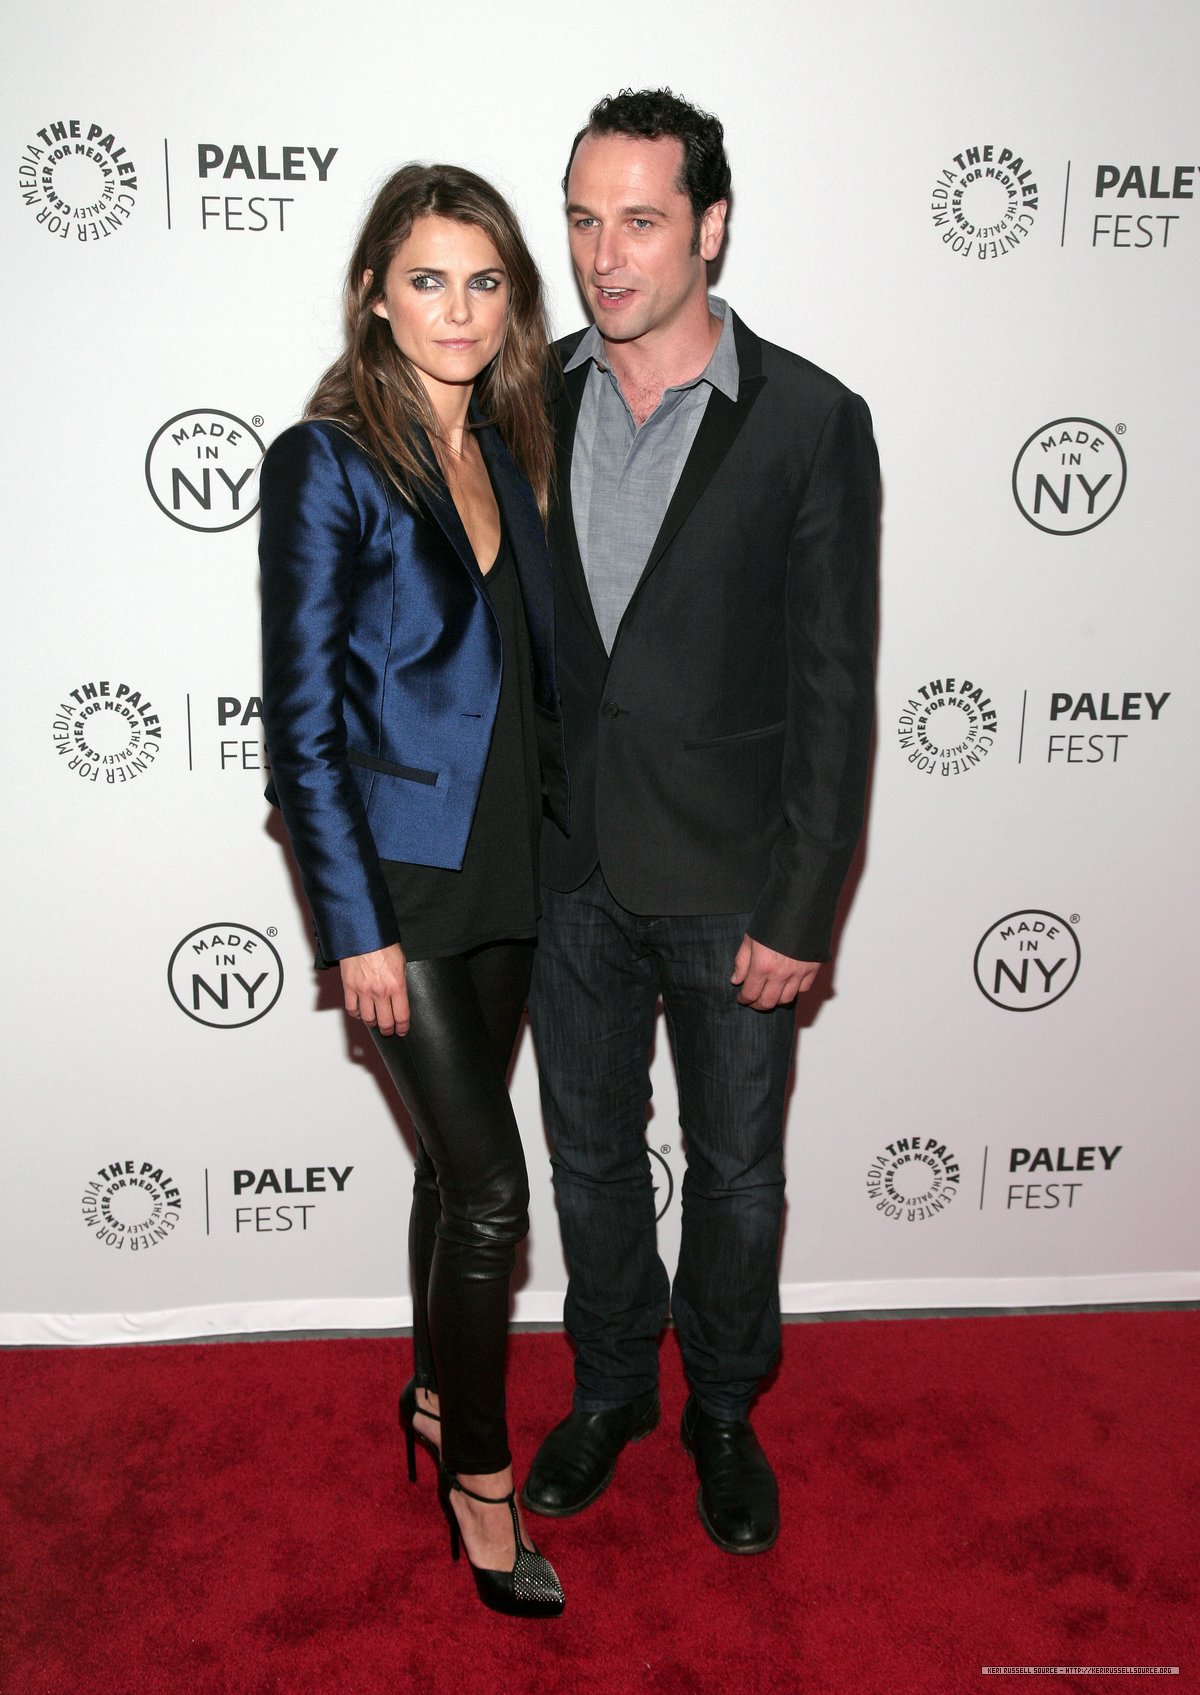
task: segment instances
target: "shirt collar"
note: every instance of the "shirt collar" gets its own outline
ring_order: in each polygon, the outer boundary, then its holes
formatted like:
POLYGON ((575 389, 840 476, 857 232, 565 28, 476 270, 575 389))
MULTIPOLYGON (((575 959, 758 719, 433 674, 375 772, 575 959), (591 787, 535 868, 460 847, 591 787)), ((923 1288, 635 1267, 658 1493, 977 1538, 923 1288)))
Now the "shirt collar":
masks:
MULTIPOLYGON (((733 315, 725 301, 716 295, 708 295, 709 312, 722 320, 721 332, 708 364, 693 382, 705 381, 733 401, 737 401, 740 376, 739 365, 733 331, 733 315)), ((563 368, 569 373, 590 360, 601 366, 603 359, 603 339, 597 327, 593 323, 585 331, 575 351, 563 368)))

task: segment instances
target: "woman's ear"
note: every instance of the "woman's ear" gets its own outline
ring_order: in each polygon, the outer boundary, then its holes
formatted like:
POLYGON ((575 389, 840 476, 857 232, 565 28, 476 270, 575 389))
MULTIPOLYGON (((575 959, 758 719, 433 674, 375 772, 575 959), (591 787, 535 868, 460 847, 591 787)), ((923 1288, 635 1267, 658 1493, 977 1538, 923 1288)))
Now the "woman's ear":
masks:
MULTIPOLYGON (((374 273, 370 268, 363 271, 362 283, 364 300, 369 298, 374 278, 374 273)), ((380 296, 371 305, 370 309, 373 314, 386 319, 388 315, 385 300, 380 296)))

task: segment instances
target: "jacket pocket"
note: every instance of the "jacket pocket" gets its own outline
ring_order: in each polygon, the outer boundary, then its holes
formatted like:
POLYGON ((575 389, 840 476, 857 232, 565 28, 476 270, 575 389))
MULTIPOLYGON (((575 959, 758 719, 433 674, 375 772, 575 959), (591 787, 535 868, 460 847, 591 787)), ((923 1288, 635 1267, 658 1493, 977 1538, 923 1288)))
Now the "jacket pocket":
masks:
POLYGON ((349 764, 428 786, 436 786, 439 776, 438 772, 391 762, 352 750, 347 750, 346 759, 349 764))
POLYGON ((699 739, 687 740, 682 743, 684 751, 715 749, 727 746, 734 746, 782 734, 787 727, 785 719, 772 724, 728 735, 699 739))

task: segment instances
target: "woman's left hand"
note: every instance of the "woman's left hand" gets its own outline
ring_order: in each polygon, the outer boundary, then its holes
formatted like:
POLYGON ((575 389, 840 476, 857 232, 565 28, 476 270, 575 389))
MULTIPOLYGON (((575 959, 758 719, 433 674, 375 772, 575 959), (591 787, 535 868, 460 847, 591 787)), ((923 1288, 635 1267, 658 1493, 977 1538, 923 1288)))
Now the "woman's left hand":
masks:
POLYGON ((376 1025, 382 1035, 405 1035, 409 1029, 410 1017, 406 983, 405 957, 398 942, 382 949, 342 958, 340 964, 346 1011, 369 1025, 376 1025))

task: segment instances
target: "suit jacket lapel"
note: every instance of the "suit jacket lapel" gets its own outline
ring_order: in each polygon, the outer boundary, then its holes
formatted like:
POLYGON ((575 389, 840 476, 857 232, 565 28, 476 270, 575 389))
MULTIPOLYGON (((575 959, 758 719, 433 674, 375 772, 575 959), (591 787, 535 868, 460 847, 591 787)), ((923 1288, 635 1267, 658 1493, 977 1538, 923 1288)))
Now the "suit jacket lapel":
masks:
MULTIPOLYGON (((591 367, 590 361, 562 375, 562 389, 553 406, 556 448, 556 475, 555 498, 549 526, 554 562, 567 583, 585 624, 602 652, 606 653, 587 585, 578 543, 571 490, 571 471, 574 441, 583 394, 591 367)), ((568 357, 573 350, 571 345, 565 350, 568 357)))
POLYGON ((711 391, 700 425, 638 584, 639 588, 657 565, 700 496, 713 479, 746 420, 764 382, 761 370, 761 352, 758 340, 735 316, 733 321, 739 368, 739 389, 736 403, 715 388, 711 391))

